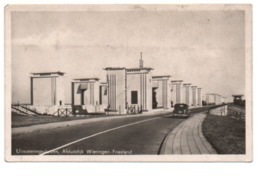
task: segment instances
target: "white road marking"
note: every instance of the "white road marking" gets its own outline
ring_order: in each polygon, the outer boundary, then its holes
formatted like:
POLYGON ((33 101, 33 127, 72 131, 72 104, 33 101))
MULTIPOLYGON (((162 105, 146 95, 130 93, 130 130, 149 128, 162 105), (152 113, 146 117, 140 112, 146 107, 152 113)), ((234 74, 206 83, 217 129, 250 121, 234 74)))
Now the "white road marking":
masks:
POLYGON ((144 122, 153 120, 158 119, 163 117, 154 117, 156 118, 152 118, 136 122, 127 124, 125 125, 120 126, 106 130, 92 135, 82 138, 72 142, 66 144, 51 150, 45 152, 41 154, 40 155, 40 156, 45 155, 53 151, 55 151, 68 146, 79 142, 93 137, 106 133, 112 131, 123 128, 129 126, 130 126, 144 122))

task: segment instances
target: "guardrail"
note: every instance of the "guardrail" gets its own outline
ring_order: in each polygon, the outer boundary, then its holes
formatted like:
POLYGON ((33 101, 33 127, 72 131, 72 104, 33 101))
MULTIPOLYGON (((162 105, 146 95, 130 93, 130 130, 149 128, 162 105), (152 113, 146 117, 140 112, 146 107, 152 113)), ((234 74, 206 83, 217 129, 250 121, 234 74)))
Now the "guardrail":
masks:
POLYGON ((207 111, 220 107, 228 105, 226 104, 219 104, 221 105, 216 105, 204 106, 196 108, 190 109, 191 114, 192 113, 196 113, 206 111, 207 111))
POLYGON ((220 107, 224 106, 228 106, 228 111, 227 116, 229 116, 238 120, 245 120, 245 110, 242 108, 229 104, 222 104, 220 105, 205 106, 192 109, 190 109, 191 114, 192 113, 196 113, 200 112, 207 111, 220 107))

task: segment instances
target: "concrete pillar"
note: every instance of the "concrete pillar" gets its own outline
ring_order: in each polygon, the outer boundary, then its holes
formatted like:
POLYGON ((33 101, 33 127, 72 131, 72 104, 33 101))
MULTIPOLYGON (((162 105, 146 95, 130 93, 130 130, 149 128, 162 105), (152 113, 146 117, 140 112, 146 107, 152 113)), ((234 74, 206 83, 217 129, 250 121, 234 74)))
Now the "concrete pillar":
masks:
POLYGON ((125 114, 126 112, 126 87, 126 69, 124 68, 113 68, 110 67, 105 69, 107 72, 108 93, 108 105, 109 109, 107 110, 111 111, 116 112, 114 113, 125 114))
POLYGON ((140 74, 140 96, 141 102, 140 102, 142 110, 145 111, 147 111, 147 76, 146 78, 147 74, 140 74))
POLYGON ((145 97, 146 103, 146 109, 144 110, 149 111, 153 110, 152 109, 152 76, 151 69, 148 74, 147 72, 145 83, 146 81, 146 99, 145 97))
POLYGON ((198 101, 197 104, 198 106, 202 106, 202 88, 197 88, 198 101))
POLYGON ((222 97, 221 103, 224 104, 226 103, 226 97, 222 97))
POLYGON ((31 91, 30 95, 31 99, 31 105, 33 105, 33 101, 34 103, 33 98, 33 77, 30 77, 30 85, 31 91))
MULTIPOLYGON (((117 87, 116 89, 117 83, 117 74, 108 74, 108 88, 109 86, 108 92, 108 96, 109 108, 110 110, 114 110, 114 111, 118 110, 117 105, 117 100, 120 100, 117 97, 117 87)), ((124 101, 124 99, 121 100, 124 101)))
POLYGON ((175 81, 171 81, 171 99, 172 105, 174 105, 178 103, 183 103, 183 98, 182 95, 183 97, 182 93, 183 94, 182 90, 183 92, 182 88, 183 90, 182 80, 173 80, 175 81))
MULTIPOLYGON (((150 70, 142 69, 140 71, 140 103, 137 104, 140 105, 141 110, 144 111, 148 111, 152 109, 152 105, 151 101, 152 99, 151 95, 152 91, 152 84, 150 70)), ((133 82, 131 83, 135 83, 137 82, 133 82)), ((130 73, 131 72, 127 73, 130 74, 130 73)), ((132 74, 131 76, 133 76, 132 74)))
POLYGON ((191 87, 192 89, 192 106, 197 106, 197 86, 193 86, 191 87))
POLYGON ((170 100, 169 96, 170 98, 169 87, 169 81, 168 79, 164 79, 163 81, 162 79, 162 100, 163 108, 166 109, 170 108, 170 100))
POLYGON ((219 102, 219 95, 218 94, 214 94, 214 99, 215 105, 221 104, 219 102))
POLYGON ((190 83, 187 83, 183 84, 183 102, 188 105, 191 106, 191 102, 192 104, 191 99, 191 84, 190 83))
POLYGON ((99 94, 100 98, 99 96, 99 104, 103 106, 105 108, 107 108, 108 102, 108 95, 106 94, 108 94, 107 90, 108 92, 108 87, 107 83, 101 83, 99 89, 100 89, 99 94))
POLYGON ((164 76, 154 76, 152 77, 154 84, 155 86, 156 84, 156 88, 159 88, 155 91, 157 92, 157 96, 158 106, 163 108, 166 109, 170 108, 171 106, 171 95, 170 82, 169 80, 170 76, 166 75, 164 76))
POLYGON ((215 94, 210 93, 206 95, 206 102, 208 105, 212 105, 215 104, 216 100, 215 102, 215 94))
POLYGON ((74 106, 74 82, 71 82, 71 105, 74 106))

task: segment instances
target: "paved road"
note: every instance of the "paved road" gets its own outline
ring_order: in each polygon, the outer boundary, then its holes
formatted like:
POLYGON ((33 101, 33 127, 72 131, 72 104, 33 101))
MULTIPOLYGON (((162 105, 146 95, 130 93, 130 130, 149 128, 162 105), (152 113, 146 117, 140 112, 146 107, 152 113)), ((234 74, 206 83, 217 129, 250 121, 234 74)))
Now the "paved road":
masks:
POLYGON ((13 135, 12 140, 12 155, 35 155, 39 154, 43 155, 47 154, 50 155, 54 154, 67 155, 92 154, 94 155, 103 154, 158 154, 159 150, 164 139, 169 132, 186 119, 174 119, 170 113, 162 115, 156 115, 136 117, 124 118, 94 122, 78 125, 58 128, 16 135, 13 135))

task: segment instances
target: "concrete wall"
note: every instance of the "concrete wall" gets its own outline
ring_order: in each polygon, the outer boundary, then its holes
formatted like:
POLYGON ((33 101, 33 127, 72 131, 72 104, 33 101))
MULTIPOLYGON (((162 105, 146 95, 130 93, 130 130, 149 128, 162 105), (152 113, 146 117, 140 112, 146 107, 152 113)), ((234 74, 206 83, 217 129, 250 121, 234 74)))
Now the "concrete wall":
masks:
POLYGON ((108 86, 100 86, 100 89, 101 93, 100 91, 101 95, 100 93, 101 97, 101 101, 100 105, 104 106, 102 107, 107 107, 108 105, 108 86))
POLYGON ((191 88, 192 92, 192 104, 190 105, 194 106, 197 106, 198 99, 197 94, 197 87, 196 86, 192 86, 191 88))
POLYGON ((178 103, 183 103, 183 87, 182 83, 178 82, 173 82, 175 83, 171 83, 171 99, 172 105, 174 105, 178 103))
POLYGON ((183 103, 187 104, 187 105, 191 106, 192 102, 192 94, 191 96, 192 92, 191 87, 190 85, 184 85, 183 88, 183 103))
POLYGON ((183 98, 183 103, 188 104, 187 101, 188 103, 187 96, 187 87, 185 84, 183 87, 183 94, 182 92, 183 98))
POLYGON ((215 104, 215 98, 213 94, 207 94, 206 97, 206 103, 209 104, 215 104))
POLYGON ((156 87, 157 89, 155 90, 156 94, 156 99, 158 104, 157 105, 158 108, 164 108, 166 109, 171 107, 171 95, 170 82, 168 78, 154 78, 153 81, 153 85, 154 89, 156 87))
POLYGON ((39 112, 37 113, 46 114, 53 115, 57 116, 58 115, 57 112, 59 108, 66 108, 71 109, 71 106, 69 105, 56 106, 50 105, 33 105, 29 106, 26 106, 29 108, 33 110, 39 112))
POLYGON ((157 105, 158 108, 163 108, 163 104, 162 93, 162 82, 161 81, 157 81, 157 85, 158 83, 157 87, 159 87, 155 90, 156 94, 156 99, 158 104, 157 105))
POLYGON ((90 113, 97 112, 105 112, 105 109, 109 108, 108 107, 108 86, 105 84, 100 84, 99 81, 94 78, 95 79, 91 79, 75 80, 72 84, 72 106, 74 106, 81 105, 83 109, 88 110, 86 111, 90 113), (82 101, 82 90, 84 91, 83 96, 83 104, 82 101))
POLYGON ((151 111, 152 109, 152 73, 148 73, 150 74, 146 74, 146 87, 147 85, 146 93, 147 97, 146 98, 146 104, 147 102, 146 106, 146 110, 148 111, 151 111))
POLYGON ((222 97, 220 95, 216 94, 215 95, 214 99, 215 97, 215 101, 216 105, 218 105, 222 103, 222 97))
POLYGON ((140 109, 141 110, 148 111, 152 109, 152 88, 151 75, 148 73, 127 73, 127 102, 128 106, 137 105, 140 109), (137 104, 131 104, 131 92, 133 91, 137 91, 138 96, 138 100, 137 104))
POLYGON ((223 103, 227 103, 226 97, 222 97, 221 102, 223 103))
POLYGON ((127 101, 126 101, 129 106, 133 105, 137 105, 141 106, 141 96, 140 79, 140 74, 128 74, 127 77, 127 101), (137 95, 138 99, 138 103, 136 104, 131 104, 131 92, 133 91, 137 91, 138 97, 137 95))
POLYGON ((64 81, 63 77, 56 76, 58 77, 32 77, 31 91, 32 105, 39 106, 48 106, 53 105, 51 106, 61 105, 59 104, 64 105, 65 99, 64 85, 64 81))
POLYGON ((33 105, 54 105, 54 101, 53 94, 54 92, 52 86, 53 78, 33 78, 33 105))
POLYGON ((81 105, 81 94, 80 87, 80 83, 76 83, 72 82, 72 90, 73 88, 72 93, 72 105, 81 105))
POLYGON ((126 112, 126 81, 126 71, 125 69, 122 69, 118 70, 107 70, 107 74, 108 90, 108 96, 109 110, 114 111, 115 111, 120 114, 125 114, 126 112))
POLYGON ((207 94, 206 97, 206 103, 209 104, 216 104, 217 105, 222 103, 222 96, 221 96, 218 94, 207 94))
POLYGON ((221 116, 227 116, 228 112, 228 108, 227 107, 229 106, 225 105, 227 106, 221 106, 221 107, 210 110, 210 114, 221 116))
POLYGON ((74 82, 74 95, 73 93, 74 99, 74 103, 72 104, 77 105, 99 105, 99 83, 97 82, 74 82), (81 86, 87 87, 85 91, 84 89, 84 97, 83 101, 84 103, 82 104, 81 99, 82 93, 81 86))
POLYGON ((57 105, 65 105, 65 89, 64 78, 62 77, 57 77, 56 80, 56 84, 57 82, 56 87, 57 91, 56 95, 57 101, 57 105))
POLYGON ((198 106, 202 106, 202 89, 200 88, 197 89, 198 100, 197 104, 198 106))

